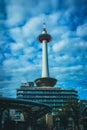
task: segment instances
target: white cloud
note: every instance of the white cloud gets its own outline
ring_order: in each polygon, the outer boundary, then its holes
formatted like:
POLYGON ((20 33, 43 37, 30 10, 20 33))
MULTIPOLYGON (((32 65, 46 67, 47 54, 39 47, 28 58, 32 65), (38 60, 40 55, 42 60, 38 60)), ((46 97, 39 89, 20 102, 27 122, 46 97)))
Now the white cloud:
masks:
POLYGON ((7 21, 8 25, 12 26, 19 23, 23 20, 24 16, 24 7, 23 9, 21 5, 19 5, 19 2, 11 1, 9 3, 8 1, 7 8, 7 19, 8 17, 7 21))
POLYGON ((12 51, 17 52, 19 50, 24 48, 24 45, 21 43, 12 43, 11 46, 11 51, 14 52, 12 51))
POLYGON ((17 42, 25 43, 23 42, 26 41, 24 38, 22 29, 20 28, 22 27, 17 27, 9 29, 10 34, 13 39, 17 42))
POLYGON ((80 42, 79 43, 79 47, 84 48, 86 48, 87 46, 87 41, 82 41, 80 42))
POLYGON ((36 54, 34 54, 36 51, 36 49, 32 46, 27 47, 29 48, 25 47, 24 48, 24 52, 28 57, 26 58, 31 57, 33 57, 31 56, 36 54))
POLYGON ((68 43, 68 41, 66 40, 63 40, 59 41, 59 42, 54 44, 53 47, 53 51, 56 52, 60 51, 65 48, 68 43))
POLYGON ((3 63, 3 67, 7 68, 6 67, 8 68, 8 66, 10 70, 11 69, 15 67, 19 67, 21 63, 16 59, 10 58, 11 59, 6 59, 3 63))
POLYGON ((69 60, 70 59, 69 55, 62 55, 64 56, 59 56, 55 57, 55 60, 59 62, 61 62, 62 59, 62 62, 66 60, 69 60))
POLYGON ((17 80, 8 80, 0 81, 0 84, 9 84, 14 83, 20 81, 16 79, 17 80))
POLYGON ((39 67, 38 65, 28 65, 30 66, 26 66, 22 68, 21 67, 16 69, 13 69, 12 72, 21 72, 19 73, 27 72, 32 71, 30 70, 34 71, 40 68, 39 67))
POLYGON ((48 22, 50 21, 53 27, 54 25, 54 28, 57 24, 57 23, 61 16, 61 13, 59 12, 55 12, 51 14, 50 13, 49 17, 47 17, 49 21, 48 22))
POLYGON ((87 23, 83 23, 85 24, 78 26, 77 30, 76 34, 77 32, 77 35, 82 37, 86 36, 87 38, 87 23))
POLYGON ((27 23, 23 26, 22 30, 24 34, 24 36, 28 38, 29 36, 29 38, 35 36, 36 37, 38 32, 39 34, 40 32, 41 31, 37 28, 39 28, 42 22, 43 25, 43 22, 45 15, 41 14, 43 15, 40 15, 36 17, 30 18, 28 22, 27 20, 27 23))
POLYGON ((54 8, 54 6, 57 6, 53 0, 44 2, 46 1, 42 0, 44 1, 38 1, 40 0, 35 1, 29 0, 30 1, 26 0, 27 1, 21 0, 20 2, 20 0, 16 2, 17 1, 12 0, 8 2, 7 3, 7 9, 6 7, 7 11, 7 19, 8 17, 7 21, 8 25, 13 26, 20 24, 24 21, 24 22, 28 19, 33 16, 36 16, 38 14, 42 14, 45 12, 43 11, 49 12, 49 9, 54 8))
POLYGON ((59 67, 53 67, 52 70, 54 71, 65 72, 72 71, 76 71, 84 68, 83 67, 82 65, 78 65, 76 66, 64 67, 63 66, 59 67))
POLYGON ((69 29, 65 30, 66 31, 62 34, 61 38, 63 39, 72 37, 75 38, 76 36, 76 32, 75 31, 67 30, 69 29))

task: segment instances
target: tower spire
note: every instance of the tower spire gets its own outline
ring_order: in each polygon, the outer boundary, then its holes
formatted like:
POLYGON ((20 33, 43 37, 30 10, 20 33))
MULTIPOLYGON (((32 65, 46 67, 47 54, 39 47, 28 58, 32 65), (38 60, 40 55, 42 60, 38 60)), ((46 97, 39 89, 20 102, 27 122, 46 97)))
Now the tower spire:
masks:
POLYGON ((44 21, 43 25, 43 29, 42 34, 46 34, 47 32, 46 27, 46 23, 44 21))
POLYGON ((47 29, 46 28, 46 23, 44 21, 43 26, 43 28, 47 29))

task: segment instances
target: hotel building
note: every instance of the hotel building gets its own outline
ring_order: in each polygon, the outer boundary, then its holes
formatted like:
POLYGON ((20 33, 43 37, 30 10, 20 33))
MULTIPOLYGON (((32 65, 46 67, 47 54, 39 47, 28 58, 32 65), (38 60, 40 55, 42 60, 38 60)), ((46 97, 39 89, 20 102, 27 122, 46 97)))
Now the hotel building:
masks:
POLYGON ((76 90, 70 89, 72 90, 57 88, 59 87, 38 87, 34 86, 34 83, 32 82, 29 82, 21 84, 20 88, 18 89, 17 90, 17 98, 20 99, 24 99, 32 101, 40 102, 50 106, 52 107, 53 111, 57 109, 62 107, 70 101, 74 102, 74 101, 78 99, 78 94, 76 90))

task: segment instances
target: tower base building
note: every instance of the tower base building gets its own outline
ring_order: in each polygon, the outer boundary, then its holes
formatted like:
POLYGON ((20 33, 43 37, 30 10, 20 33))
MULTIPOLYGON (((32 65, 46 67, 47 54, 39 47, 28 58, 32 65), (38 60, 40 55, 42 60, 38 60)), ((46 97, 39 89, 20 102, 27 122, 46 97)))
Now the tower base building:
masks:
POLYGON ((34 83, 32 82, 29 82, 21 84, 20 88, 18 89, 17 90, 17 98, 20 99, 24 99, 37 102, 43 103, 50 106, 51 108, 52 106, 52 111, 57 111, 55 110, 62 107, 70 101, 74 102, 75 101, 78 99, 78 94, 76 90, 71 89, 71 90, 59 88, 57 87, 38 87, 34 86, 34 83))

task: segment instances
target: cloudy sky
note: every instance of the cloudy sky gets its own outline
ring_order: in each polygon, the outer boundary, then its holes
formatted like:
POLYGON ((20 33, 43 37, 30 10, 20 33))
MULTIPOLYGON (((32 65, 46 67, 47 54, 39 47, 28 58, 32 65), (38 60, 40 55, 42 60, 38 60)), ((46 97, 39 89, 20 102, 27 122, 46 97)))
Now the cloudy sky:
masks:
POLYGON ((16 89, 20 87, 21 83, 30 81, 34 81, 36 79, 41 77, 41 71, 42 49, 42 45, 38 42, 37 37, 41 32, 43 27, 43 23, 45 20, 48 33, 52 36, 52 41, 48 44, 49 62, 50 77, 55 77, 58 81, 56 86, 65 89, 74 89, 78 90, 79 98, 82 99, 87 99, 87 44, 87 0, 0 0, 0 92, 3 96, 16 97, 16 89))

